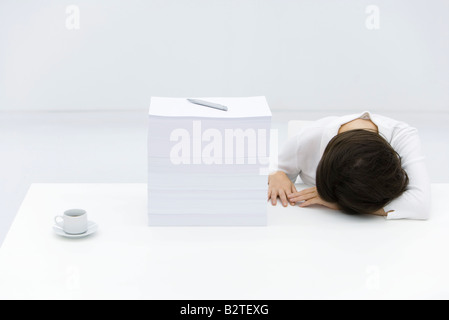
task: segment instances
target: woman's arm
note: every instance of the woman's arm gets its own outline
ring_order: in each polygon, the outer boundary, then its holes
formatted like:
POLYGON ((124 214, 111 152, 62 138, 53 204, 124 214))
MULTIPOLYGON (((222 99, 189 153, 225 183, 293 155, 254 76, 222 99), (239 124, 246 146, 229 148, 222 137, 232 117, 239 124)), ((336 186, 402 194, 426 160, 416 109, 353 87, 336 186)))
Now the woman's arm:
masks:
POLYGON ((288 140, 282 148, 278 156, 278 170, 284 172, 290 180, 291 180, 294 184, 300 172, 298 161, 298 154, 300 151, 299 140, 299 136, 295 135, 288 140))
POLYGON ((430 181, 425 163, 425 159, 421 147, 421 142, 416 129, 411 127, 404 127, 396 134, 392 142, 393 148, 398 152, 401 157, 402 165, 404 169, 407 173, 409 178, 409 184, 406 191, 399 197, 387 205, 384 209, 387 214, 387 219, 426 219, 429 217, 431 200, 430 191, 430 181))

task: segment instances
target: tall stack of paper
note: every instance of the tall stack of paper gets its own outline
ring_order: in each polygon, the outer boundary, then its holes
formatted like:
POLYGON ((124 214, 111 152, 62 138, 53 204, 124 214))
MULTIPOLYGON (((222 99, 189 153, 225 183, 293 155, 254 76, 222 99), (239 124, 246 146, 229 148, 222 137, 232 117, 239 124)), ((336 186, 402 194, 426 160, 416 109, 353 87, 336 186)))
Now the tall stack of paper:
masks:
POLYGON ((149 225, 266 225, 267 189, 267 168, 269 164, 269 143, 271 119, 271 113, 265 97, 227 98, 201 98, 207 101, 227 106, 228 112, 190 103, 185 98, 170 98, 152 97, 149 113, 148 160, 149 165, 148 178, 149 225))

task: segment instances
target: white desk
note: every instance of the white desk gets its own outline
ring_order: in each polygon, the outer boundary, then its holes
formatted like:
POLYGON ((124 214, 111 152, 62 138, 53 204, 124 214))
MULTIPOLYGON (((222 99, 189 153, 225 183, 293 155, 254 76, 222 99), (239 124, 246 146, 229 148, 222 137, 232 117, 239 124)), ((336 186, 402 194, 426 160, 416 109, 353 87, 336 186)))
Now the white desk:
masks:
POLYGON ((402 299, 449 298, 449 205, 447 199, 449 184, 433 184, 433 213, 430 221, 387 221, 382 217, 356 217, 320 208, 273 207, 268 203, 268 227, 147 227, 146 184, 33 184, 29 191, 0 250, 0 299, 216 299, 402 299), (71 207, 81 207, 89 211, 89 219, 99 223, 99 232, 83 239, 66 239, 55 234, 52 229, 54 216, 71 207))

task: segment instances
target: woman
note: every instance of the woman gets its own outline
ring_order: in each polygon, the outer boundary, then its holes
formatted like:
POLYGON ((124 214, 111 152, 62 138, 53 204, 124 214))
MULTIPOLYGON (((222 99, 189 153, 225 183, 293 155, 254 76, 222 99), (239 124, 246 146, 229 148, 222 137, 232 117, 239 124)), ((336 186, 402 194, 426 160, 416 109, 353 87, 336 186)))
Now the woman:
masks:
POLYGON ((316 204, 354 214, 372 214, 385 216, 389 219, 427 219, 430 211, 430 184, 417 130, 404 123, 382 116, 365 112, 360 114, 337 117, 329 117, 316 121, 304 128, 287 142, 279 156, 278 171, 269 176, 268 197, 275 206, 279 197, 284 206, 300 203, 301 208, 316 204), (304 184, 317 186, 298 192, 293 184, 299 175, 304 184))

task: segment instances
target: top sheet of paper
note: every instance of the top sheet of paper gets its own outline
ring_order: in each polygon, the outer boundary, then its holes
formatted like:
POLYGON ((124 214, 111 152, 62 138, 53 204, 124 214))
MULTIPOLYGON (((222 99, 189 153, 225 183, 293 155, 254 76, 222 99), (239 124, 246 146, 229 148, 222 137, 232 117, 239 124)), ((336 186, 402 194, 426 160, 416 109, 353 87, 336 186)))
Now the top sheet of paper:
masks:
POLYGON ((240 98, 228 97, 222 98, 216 97, 194 98, 224 105, 228 107, 228 111, 224 111, 191 103, 185 98, 176 98, 152 97, 150 106, 149 115, 155 116, 174 117, 193 117, 216 118, 236 118, 259 117, 271 117, 271 111, 264 96, 260 96, 256 97, 238 97, 240 98))

